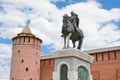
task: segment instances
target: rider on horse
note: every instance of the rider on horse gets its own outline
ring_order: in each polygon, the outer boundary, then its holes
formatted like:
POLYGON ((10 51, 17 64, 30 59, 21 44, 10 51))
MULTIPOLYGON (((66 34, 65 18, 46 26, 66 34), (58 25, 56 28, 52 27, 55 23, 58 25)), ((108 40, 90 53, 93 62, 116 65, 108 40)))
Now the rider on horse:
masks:
POLYGON ((72 40, 73 46, 74 48, 75 46, 75 42, 78 41, 79 41, 78 46, 78 47, 76 48, 81 49, 81 47, 83 40, 84 36, 82 31, 79 27, 79 19, 77 14, 75 14, 72 10, 70 18, 66 13, 63 17, 63 21, 62 30, 62 36, 64 39, 64 47, 62 48, 68 48, 69 46, 69 40, 72 40), (67 47, 66 45, 67 42, 67 47))
MULTIPOLYGON (((64 17, 68 19, 69 19, 70 22, 74 28, 74 32, 79 32, 78 27, 79 29, 79 19, 77 14, 75 14, 72 10, 70 18, 66 13, 63 17, 64 17)), ((66 24, 64 24, 64 26, 62 28, 62 34, 64 30, 63 29, 65 28, 63 28, 66 24)), ((66 23, 63 18, 63 23, 65 22, 66 23)), ((63 35, 60 36, 63 37, 63 35)), ((71 28, 70 26, 69 28, 71 28)))
POLYGON ((77 30, 78 27, 79 29, 79 19, 77 14, 75 14, 72 10, 70 20, 75 29, 75 33, 77 30))

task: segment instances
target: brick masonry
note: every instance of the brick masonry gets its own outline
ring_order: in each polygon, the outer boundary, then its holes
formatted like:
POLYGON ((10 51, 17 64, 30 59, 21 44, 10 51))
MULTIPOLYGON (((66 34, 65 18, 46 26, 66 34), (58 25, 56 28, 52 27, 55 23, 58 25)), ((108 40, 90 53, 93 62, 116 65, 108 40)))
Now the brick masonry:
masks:
POLYGON ((120 48, 119 50, 115 50, 102 52, 103 51, 96 53, 98 52, 94 53, 90 53, 90 55, 94 56, 94 61, 91 65, 91 71, 93 76, 93 80, 120 80, 120 48))
POLYGON ((40 80, 52 80, 52 75, 54 71, 54 61, 56 60, 52 59, 44 59, 46 60, 41 60, 40 66, 41 64, 40 69, 41 69, 40 72, 41 76, 40 74, 40 80))

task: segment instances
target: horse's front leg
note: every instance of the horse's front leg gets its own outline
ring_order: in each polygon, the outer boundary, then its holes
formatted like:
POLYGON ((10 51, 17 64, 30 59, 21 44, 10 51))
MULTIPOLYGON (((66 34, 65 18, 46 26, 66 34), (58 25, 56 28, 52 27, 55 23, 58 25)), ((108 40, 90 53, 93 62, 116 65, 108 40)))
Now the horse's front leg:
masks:
POLYGON ((64 45, 63 49, 67 48, 66 47, 66 36, 64 36, 64 45))
POLYGON ((67 41, 67 48, 69 48, 69 41, 72 34, 73 33, 69 33, 67 41))

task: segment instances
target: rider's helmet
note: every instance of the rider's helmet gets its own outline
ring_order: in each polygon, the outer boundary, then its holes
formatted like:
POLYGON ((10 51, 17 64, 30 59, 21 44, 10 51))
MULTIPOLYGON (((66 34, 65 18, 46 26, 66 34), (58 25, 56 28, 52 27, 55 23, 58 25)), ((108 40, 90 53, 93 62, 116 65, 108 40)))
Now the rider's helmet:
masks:
POLYGON ((75 14, 74 11, 71 11, 71 15, 74 15, 75 14))

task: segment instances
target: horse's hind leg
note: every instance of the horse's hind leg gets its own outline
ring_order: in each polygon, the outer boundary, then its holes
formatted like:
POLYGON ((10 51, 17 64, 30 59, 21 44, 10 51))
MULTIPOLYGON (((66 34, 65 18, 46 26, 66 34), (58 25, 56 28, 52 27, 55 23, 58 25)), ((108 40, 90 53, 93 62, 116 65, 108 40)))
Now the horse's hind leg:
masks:
POLYGON ((83 38, 79 39, 79 41, 77 49, 81 50, 82 42, 83 42, 83 38))
POLYGON ((77 47, 75 46, 75 42, 76 41, 72 40, 73 46, 73 48, 77 47))

